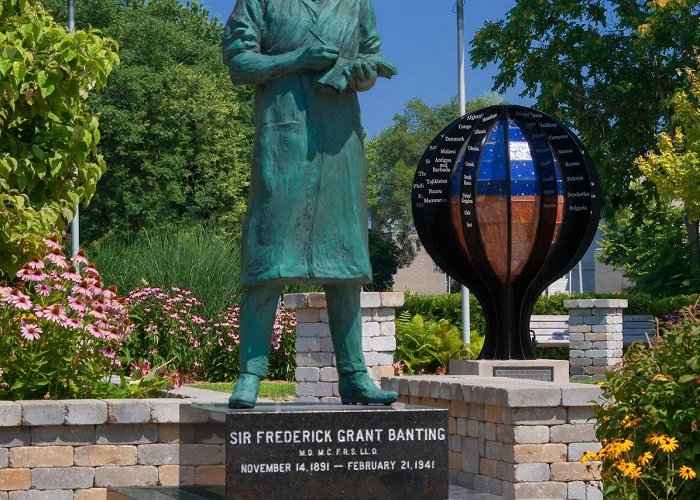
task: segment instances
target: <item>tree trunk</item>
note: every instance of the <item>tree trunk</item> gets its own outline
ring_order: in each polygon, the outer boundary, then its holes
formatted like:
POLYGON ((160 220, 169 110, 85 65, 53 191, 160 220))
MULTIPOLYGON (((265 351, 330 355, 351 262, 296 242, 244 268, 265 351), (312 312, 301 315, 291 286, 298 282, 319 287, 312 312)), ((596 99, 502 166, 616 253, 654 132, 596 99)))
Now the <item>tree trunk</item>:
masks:
POLYGON ((700 276, 700 245, 699 222, 690 220, 687 213, 684 218, 688 240, 690 247, 691 264, 692 268, 691 270, 694 276, 700 276))

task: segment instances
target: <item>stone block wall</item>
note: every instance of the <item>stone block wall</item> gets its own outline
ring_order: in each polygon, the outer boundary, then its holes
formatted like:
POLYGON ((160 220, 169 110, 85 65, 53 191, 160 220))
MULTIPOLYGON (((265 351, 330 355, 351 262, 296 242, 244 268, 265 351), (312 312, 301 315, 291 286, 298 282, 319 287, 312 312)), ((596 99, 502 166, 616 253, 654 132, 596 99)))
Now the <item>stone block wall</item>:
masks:
POLYGON ((623 312, 629 302, 625 299, 580 299, 578 300, 565 300, 564 305, 569 311, 569 341, 570 375, 575 377, 596 380, 604 380, 606 372, 622 361, 623 349, 623 312))
MULTIPOLYGON (((296 393, 299 401, 339 401, 338 376, 335 366, 335 360, 324 293, 285 294, 284 303, 286 308, 295 311, 297 323, 296 360, 296 393)), ((361 296, 363 345, 364 355, 370 376, 378 383, 384 377, 394 375, 393 358, 396 346, 395 333, 395 309, 404 303, 404 294, 399 292, 363 292, 361 296)))
POLYGON ((181 420, 180 404, 189 404, 177 399, 147 399, 141 400, 93 400, 0 402, 0 500, 68 499, 89 500, 106 500, 108 487, 196 484, 224 484, 225 450, 223 433, 202 435, 202 422, 181 420), (196 434, 196 440, 182 437, 196 434))
POLYGON ((401 402, 449 409, 450 450, 449 454, 451 482, 485 493, 502 496, 508 499, 551 499, 602 500, 599 471, 596 465, 579 463, 579 457, 587 450, 597 451, 601 448, 596 439, 592 407, 593 401, 600 401, 601 390, 595 386, 467 376, 423 376, 419 377, 394 377, 383 380, 383 389, 399 391, 401 402))

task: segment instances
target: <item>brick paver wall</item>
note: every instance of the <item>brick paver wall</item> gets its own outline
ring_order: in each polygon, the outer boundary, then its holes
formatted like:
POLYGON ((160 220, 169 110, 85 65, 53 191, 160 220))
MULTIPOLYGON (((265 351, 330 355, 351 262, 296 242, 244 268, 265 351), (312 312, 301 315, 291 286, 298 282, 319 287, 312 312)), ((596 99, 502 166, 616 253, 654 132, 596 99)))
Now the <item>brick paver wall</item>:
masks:
MULTIPOLYGON (((295 311, 297 323, 296 360, 296 391, 299 401, 315 401, 332 402, 339 401, 338 378, 324 293, 301 293, 284 295, 285 308, 295 311)), ((363 292, 361 296, 363 349, 368 372, 378 385, 382 377, 394 375, 393 360, 396 347, 395 332, 395 309, 404 304, 404 294, 400 292, 363 292)))
POLYGON ((107 499, 107 487, 194 484, 224 484, 225 451, 223 434, 185 442, 181 438, 183 431, 193 435, 205 422, 181 422, 180 405, 191 403, 176 399, 148 399, 144 400, 92 400, 0 402, 0 500, 76 499, 83 500, 107 499))
POLYGON ((423 376, 419 377, 394 377, 383 380, 383 388, 399 391, 401 402, 449 409, 450 453, 449 457, 451 482, 482 492, 514 499, 554 499, 601 500, 598 465, 580 463, 579 458, 586 449, 596 451, 601 448, 596 439, 592 405, 602 397, 598 386, 553 383, 501 378, 489 378, 470 376, 423 376))

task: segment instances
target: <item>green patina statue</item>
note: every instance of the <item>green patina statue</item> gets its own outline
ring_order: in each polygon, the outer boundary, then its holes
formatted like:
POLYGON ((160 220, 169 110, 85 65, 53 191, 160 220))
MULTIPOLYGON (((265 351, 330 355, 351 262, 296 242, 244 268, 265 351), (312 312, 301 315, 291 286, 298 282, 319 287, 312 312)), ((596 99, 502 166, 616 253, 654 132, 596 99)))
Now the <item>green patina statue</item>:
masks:
POLYGON ((371 89, 378 76, 390 78, 397 70, 379 54, 380 41, 370 0, 238 0, 226 25, 222 53, 233 83, 256 85, 255 136, 248 210, 244 224, 241 281, 243 288, 240 325, 240 375, 228 405, 235 408, 254 408, 261 378, 267 375, 269 350, 276 306, 284 284, 295 282, 322 284, 325 289, 342 402, 348 404, 388 404, 397 400, 397 393, 378 390, 368 375, 363 355, 360 300, 361 285, 372 280, 367 241, 366 170, 357 92, 371 89))

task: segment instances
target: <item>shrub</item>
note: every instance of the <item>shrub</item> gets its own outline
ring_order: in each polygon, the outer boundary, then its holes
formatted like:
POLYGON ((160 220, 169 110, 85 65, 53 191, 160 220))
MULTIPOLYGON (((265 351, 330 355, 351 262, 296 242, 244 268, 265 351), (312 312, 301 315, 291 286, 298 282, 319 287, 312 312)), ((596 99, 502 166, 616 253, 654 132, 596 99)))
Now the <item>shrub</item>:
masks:
MULTIPOLYGON (((124 376, 122 350, 132 328, 124 298, 117 295, 115 289, 105 289, 94 265, 86 265, 81 272, 69 264, 56 240, 45 240, 50 250, 43 259, 34 258, 18 272, 15 287, 0 286, 0 399, 87 398, 148 395, 159 389, 165 383, 151 375, 146 379, 127 381, 124 376), (114 374, 120 376, 121 384, 115 385, 111 379, 114 374)), ((88 264, 81 253, 74 260, 75 264, 88 264)))
POLYGON ((700 483, 695 479, 696 471, 700 470, 700 434, 697 427, 700 422, 700 308, 696 307, 684 309, 676 324, 668 325, 664 336, 655 339, 651 346, 640 343, 630 347, 624 355, 623 362, 615 371, 608 374, 607 380, 602 386, 604 395, 609 402, 599 407, 597 411, 599 426, 597 434, 604 446, 600 452, 584 454, 582 461, 601 460, 602 464, 606 498, 664 498, 695 499, 700 493, 700 483))
POLYGON ((431 373, 446 374, 450 359, 476 358, 483 345, 483 338, 472 334, 470 346, 464 343, 459 329, 446 320, 433 321, 424 319, 421 315, 416 315, 411 318, 405 311, 399 315, 396 321, 396 338, 395 369, 400 373, 412 374, 419 373, 431 373))
MULTIPOLYGON (((541 315, 566 315, 568 311, 563 304, 565 300, 584 298, 627 298, 630 306, 625 310, 625 314, 649 314, 661 319, 680 308, 694 303, 696 296, 692 295, 681 295, 666 297, 657 297, 646 294, 597 294, 593 293, 575 294, 567 294, 560 293, 550 296, 541 296, 535 303, 532 314, 541 315)), ((411 317, 418 314, 428 319, 435 320, 445 319, 460 328, 462 323, 461 310, 461 294, 426 295, 406 294, 405 303, 396 313, 407 312, 411 317)), ((470 305, 471 329, 483 336, 485 329, 485 322, 480 304, 474 295, 470 293, 470 305)))
POLYGON ((188 290, 172 287, 167 290, 154 286, 132 290, 128 297, 130 315, 136 326, 127 346, 129 355, 140 363, 147 362, 149 366, 165 366, 195 377, 201 373, 203 363, 201 345, 209 327, 209 322, 205 317, 203 303, 188 290))
MULTIPOLYGON (((220 319, 213 323, 206 345, 204 372, 205 379, 212 381, 234 380, 239 374, 239 320, 240 308, 236 306, 229 309, 220 319)), ((268 375, 269 379, 293 381, 295 377, 296 359, 295 343, 296 339, 296 321, 294 313, 287 310, 282 304, 277 312, 273 328, 272 342, 270 349, 270 361, 268 375)))
POLYGON ((94 88, 102 88, 118 59, 114 41, 100 37, 94 30, 69 33, 65 27, 55 22, 38 0, 4 0, 0 6, 0 86, 3 95, 0 109, 0 275, 10 278, 30 256, 46 251, 42 239, 52 232, 61 230, 66 221, 72 219, 77 203, 89 201, 106 166, 97 149, 99 138, 98 117, 92 113, 87 104, 88 96, 94 88))
POLYGON ((147 286, 168 289, 173 286, 188 290, 203 302, 204 310, 212 317, 222 314, 230 307, 236 304, 239 292, 240 258, 239 242, 235 238, 219 236, 202 225, 183 228, 166 227, 151 231, 142 231, 124 240, 113 236, 107 237, 94 245, 96 265, 102 270, 105 281, 116 285, 126 291, 147 286))

